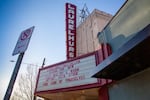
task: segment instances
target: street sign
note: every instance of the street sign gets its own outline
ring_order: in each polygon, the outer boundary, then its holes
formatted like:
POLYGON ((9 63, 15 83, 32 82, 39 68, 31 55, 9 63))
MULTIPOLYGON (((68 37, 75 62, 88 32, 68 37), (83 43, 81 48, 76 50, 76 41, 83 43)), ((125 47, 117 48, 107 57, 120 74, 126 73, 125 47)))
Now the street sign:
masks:
POLYGON ((32 27, 27 29, 22 32, 18 40, 15 48, 12 55, 14 55, 19 54, 18 59, 17 61, 12 75, 7 89, 3 100, 9 100, 11 96, 11 94, 13 90, 14 84, 17 77, 17 75, 19 71, 20 67, 24 54, 24 53, 26 50, 28 46, 30 39, 32 35, 33 29, 34 31, 34 26, 32 27))
POLYGON ((14 55, 25 52, 27 48, 31 37, 34 29, 34 25, 33 27, 27 29, 22 32, 18 40, 12 55, 14 56, 14 55))

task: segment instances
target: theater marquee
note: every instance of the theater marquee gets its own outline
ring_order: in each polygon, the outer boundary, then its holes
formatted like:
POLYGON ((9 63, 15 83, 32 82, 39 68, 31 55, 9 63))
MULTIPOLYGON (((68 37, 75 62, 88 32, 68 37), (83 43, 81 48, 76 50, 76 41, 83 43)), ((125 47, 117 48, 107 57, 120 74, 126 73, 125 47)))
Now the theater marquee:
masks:
POLYGON ((62 62, 54 65, 49 66, 40 70, 37 82, 36 91, 36 92, 45 91, 61 91, 63 89, 71 90, 75 90, 75 86, 76 88, 79 87, 80 89, 83 88, 94 87, 100 85, 99 83, 98 85, 98 79, 96 78, 91 78, 91 76, 89 74, 90 70, 96 67, 96 58, 95 54, 92 54, 90 55, 76 59, 75 60, 62 62))

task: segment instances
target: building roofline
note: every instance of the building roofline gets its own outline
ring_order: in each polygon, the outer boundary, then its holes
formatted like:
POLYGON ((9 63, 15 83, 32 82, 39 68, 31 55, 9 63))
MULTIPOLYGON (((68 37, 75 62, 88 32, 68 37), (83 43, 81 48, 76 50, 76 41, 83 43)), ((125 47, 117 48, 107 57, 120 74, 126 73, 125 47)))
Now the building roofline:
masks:
POLYGON ((97 13, 103 16, 112 17, 114 16, 106 12, 96 9, 94 9, 89 15, 88 17, 87 15, 87 17, 82 23, 77 26, 77 28, 81 26, 82 24, 86 22, 86 20, 90 18, 92 16, 97 13))
POLYGON ((102 31, 106 29, 106 28, 112 21, 119 13, 127 2, 129 1, 127 0, 124 2, 124 3, 119 9, 116 13, 112 18, 103 29, 102 31))

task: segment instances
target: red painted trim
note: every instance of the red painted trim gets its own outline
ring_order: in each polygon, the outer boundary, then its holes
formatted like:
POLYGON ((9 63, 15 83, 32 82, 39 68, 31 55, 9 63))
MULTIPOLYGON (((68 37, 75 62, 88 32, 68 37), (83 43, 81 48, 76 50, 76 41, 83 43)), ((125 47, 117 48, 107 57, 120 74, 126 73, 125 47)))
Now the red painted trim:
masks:
MULTIPOLYGON (((97 56, 97 60, 98 58, 97 65, 104 61, 112 52, 111 53, 111 48, 109 44, 105 43, 106 44, 101 44, 101 49, 97 50, 97 54, 96 52, 97 56)), ((112 81, 113 80, 106 79, 98 78, 99 83, 102 85, 110 84, 112 81)))
POLYGON ((98 60, 98 64, 100 64, 104 59, 103 49, 99 49, 97 52, 99 62, 98 60))
POLYGON ((68 14, 67 16, 68 12, 68 5, 67 7, 68 4, 66 2, 65 6, 66 10, 65 8, 66 12, 66 16, 65 14, 66 18, 65 20, 66 22, 66 58, 68 55, 67 51, 68 53, 68 46, 67 48, 68 44, 68 41, 67 43, 68 37, 68 23, 67 25, 68 21, 68 14))
POLYGON ((108 44, 107 43, 108 51, 109 57, 112 53, 112 50, 110 45, 108 44))
POLYGON ((102 86, 99 90, 99 100, 109 100, 108 87, 105 85, 106 86, 102 86))
POLYGON ((76 35, 77 33, 76 30, 77 32, 76 27, 77 20, 76 22, 77 17, 76 19, 77 13, 77 9, 76 11, 77 7, 75 5, 75 31, 74 29, 75 33, 75 53, 74 51, 75 55, 76 58, 77 53, 76 55, 77 48, 76 44, 77 40, 76 38, 78 36, 76 35))
MULTIPOLYGON (((99 54, 98 53, 99 49, 98 51, 95 52, 95 57, 96 61, 95 59, 96 63, 96 66, 100 63, 99 60, 100 62, 99 58, 99 54)), ((99 78, 97 78, 98 83, 100 84, 100 82, 101 82, 99 78)))
POLYGON ((96 50, 95 55, 95 57, 96 61, 95 59, 96 63, 95 61, 96 65, 96 67, 99 63, 98 52, 96 50))
POLYGON ((105 44, 100 44, 102 45, 102 49, 103 53, 104 56, 103 56, 105 60, 108 56, 110 56, 112 52, 111 49, 110 45, 107 43, 103 43, 105 44))

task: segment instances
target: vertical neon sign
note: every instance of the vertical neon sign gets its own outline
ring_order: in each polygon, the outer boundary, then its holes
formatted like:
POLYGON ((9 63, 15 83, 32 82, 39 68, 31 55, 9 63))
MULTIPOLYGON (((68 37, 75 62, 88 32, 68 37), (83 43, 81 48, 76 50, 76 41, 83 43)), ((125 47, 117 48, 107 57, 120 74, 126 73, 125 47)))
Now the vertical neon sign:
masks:
POLYGON ((76 6, 72 4, 68 3, 66 3, 66 40, 67 54, 67 59, 72 59, 72 58, 76 57, 76 6))

